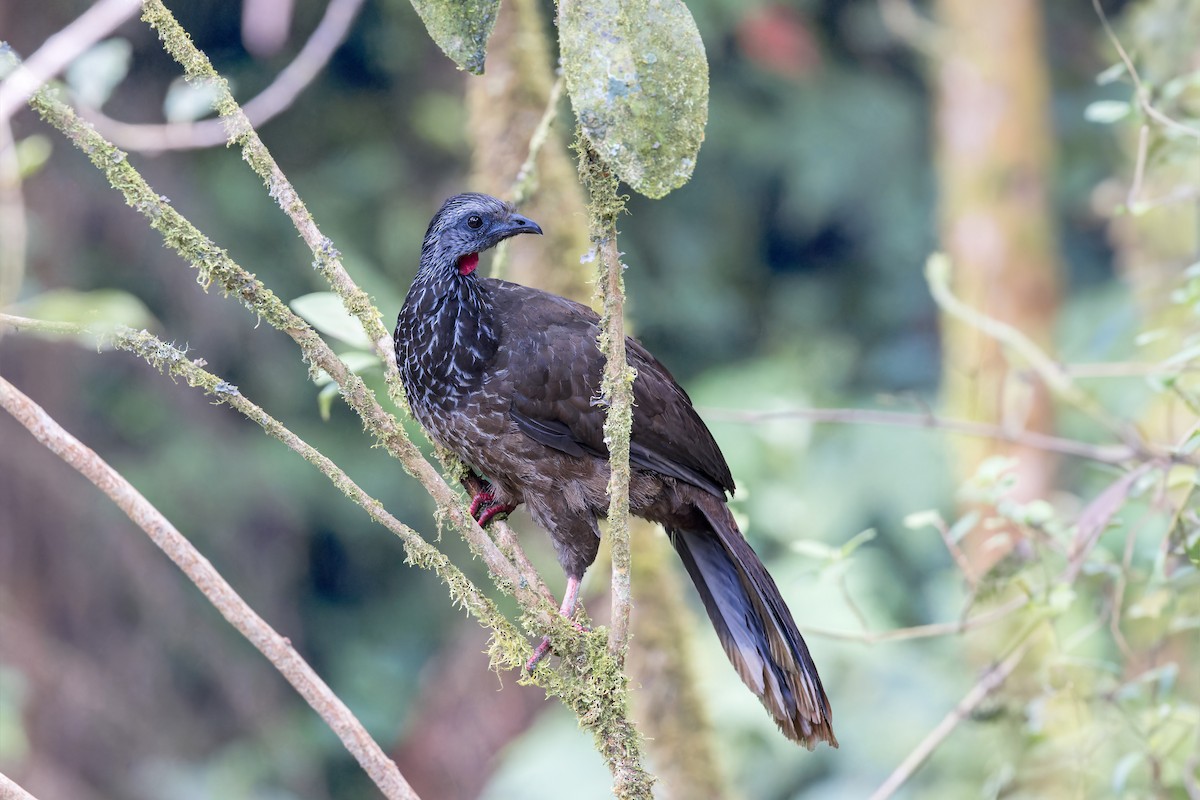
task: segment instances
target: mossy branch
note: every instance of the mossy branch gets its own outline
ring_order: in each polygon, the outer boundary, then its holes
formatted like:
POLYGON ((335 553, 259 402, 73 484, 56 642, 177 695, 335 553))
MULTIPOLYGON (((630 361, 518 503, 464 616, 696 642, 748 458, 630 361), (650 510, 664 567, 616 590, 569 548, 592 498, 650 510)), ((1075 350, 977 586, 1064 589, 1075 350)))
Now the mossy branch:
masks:
POLYGON ((579 158, 579 175, 588 195, 590 237, 599 261, 598 293, 602 304, 601 330, 598 345, 606 360, 601 387, 601 401, 608 407, 604 427, 610 467, 608 524, 612 562, 612 616, 606 652, 612 664, 612 704, 620 711, 622 724, 608 732, 601 749, 613 769, 619 796, 650 797, 653 777, 641 767, 641 734, 624 720, 628 705, 627 678, 623 670, 627 650, 631 601, 630 581, 631 575, 629 514, 629 457, 633 402, 632 385, 637 373, 627 364, 625 343, 623 267, 617 247, 617 219, 624 210, 625 198, 618 193, 618 180, 580 133, 575 143, 579 158))
POLYGON ((213 106, 225 125, 229 144, 240 147, 243 159, 264 182, 269 194, 289 218, 313 255, 313 266, 326 278, 334 292, 340 297, 347 312, 359 320, 383 361, 389 393, 398 406, 407 408, 396 368, 392 340, 371 297, 355 283, 343 265, 340 253, 329 238, 323 235, 305 204, 259 137, 248 117, 232 95, 227 81, 215 70, 207 56, 195 46, 188 34, 160 0, 144 0, 142 19, 156 30, 166 50, 184 69, 188 82, 199 82, 211 88, 214 94, 213 106))
POLYGON ((32 97, 30 106, 88 156, 132 207, 147 217, 166 245, 177 252, 198 271, 198 281, 206 288, 215 282, 226 294, 236 296, 242 305, 295 340, 311 370, 322 369, 335 381, 348 405, 358 413, 365 427, 424 486, 438 504, 440 513, 451 521, 464 536, 473 553, 484 561, 500 589, 515 596, 526 609, 535 609, 537 620, 548 625, 555 615, 552 606, 543 599, 471 517, 458 496, 412 442, 394 416, 382 408, 375 395, 358 374, 354 374, 318 334, 252 274, 248 272, 172 207, 168 199, 157 194, 128 162, 125 153, 108 142, 49 89, 42 89, 32 97))
POLYGON ((598 260, 597 292, 602 308, 599 348, 605 359, 600 400, 608 409, 604 425, 605 443, 609 451, 610 475, 608 490, 610 501, 608 516, 613 567, 612 607, 613 615, 609 639, 610 654, 623 664, 627 641, 630 605, 629 512, 629 455, 633 401, 632 386, 637 372, 627 363, 625 343, 623 266, 617 246, 617 219, 624 211, 625 198, 618 194, 618 179, 581 135, 576 144, 579 155, 579 175, 588 195, 590 237, 598 260))
MULTIPOLYGON (((195 46, 190 37, 160 0, 145 0, 142 18, 157 31, 166 50, 184 68, 186 80, 201 82, 215 89, 213 106, 226 127, 229 144, 240 147, 243 159, 264 182, 269 194, 288 217, 313 254, 313 266, 326 280, 349 314, 359 320, 381 359, 389 396, 396 405, 407 410, 407 404, 398 372, 392 337, 383 324, 380 313, 370 296, 356 284, 343 265, 340 253, 329 238, 322 234, 310 212, 257 133, 245 112, 232 96, 227 81, 218 74, 205 54, 195 46)), ((503 523, 497 523, 496 539, 501 553, 513 563, 520 574, 520 582, 548 597, 548 591, 521 548, 516 536, 503 523)), ((445 464, 450 476, 466 468, 452 456, 445 464)), ((450 513, 433 489, 427 486, 445 513, 450 513)), ((452 504, 462 506, 456 499, 452 504)))

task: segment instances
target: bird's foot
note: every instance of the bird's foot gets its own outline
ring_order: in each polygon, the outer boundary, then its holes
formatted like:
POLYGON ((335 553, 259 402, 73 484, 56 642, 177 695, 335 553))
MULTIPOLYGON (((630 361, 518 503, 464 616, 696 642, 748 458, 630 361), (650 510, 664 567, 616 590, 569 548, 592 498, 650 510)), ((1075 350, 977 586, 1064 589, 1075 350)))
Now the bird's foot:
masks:
MULTIPOLYGON (((526 671, 532 673, 540 661, 550 652, 551 646, 551 641, 549 636, 545 636, 534 650, 533 654, 526 664, 526 671)), ((582 625, 571 620, 571 623, 576 630, 581 633, 591 632, 591 628, 582 625)))
POLYGON ((469 509, 471 516, 483 527, 498 517, 502 519, 515 509, 515 505, 497 503, 493 487, 488 481, 472 472, 463 480, 463 484, 473 496, 469 509))
POLYGON ((495 518, 506 518, 509 513, 515 509, 516 505, 498 503, 490 486, 474 494, 469 510, 470 514, 474 517, 481 527, 485 527, 495 518))
MULTIPOLYGON (((571 619, 577 603, 581 579, 572 575, 568 580, 563 602, 560 607, 559 612, 565 618, 581 633, 591 630, 571 619)), ((545 636, 541 641, 526 664, 526 672, 532 673, 540 661, 549 653, 551 646, 550 636, 545 636)))

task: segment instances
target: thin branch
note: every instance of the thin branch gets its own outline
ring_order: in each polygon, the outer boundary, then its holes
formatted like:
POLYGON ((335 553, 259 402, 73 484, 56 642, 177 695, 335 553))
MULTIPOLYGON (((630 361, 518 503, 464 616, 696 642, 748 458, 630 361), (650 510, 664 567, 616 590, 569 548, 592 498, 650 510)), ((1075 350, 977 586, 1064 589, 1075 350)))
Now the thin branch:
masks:
POLYGON ((1143 183, 1148 152, 1149 134, 1149 127, 1146 123, 1139 127, 1138 141, 1134 175, 1126 199, 1126 208, 1131 210, 1135 208, 1137 197, 1141 194, 1143 183))
POLYGON ((38 800, 33 795, 2 773, 0 773, 0 800, 38 800))
POLYGON ((32 332, 56 335, 80 335, 92 333, 86 328, 78 324, 69 322, 51 321, 36 319, 0 312, 0 326, 16 332, 32 332))
POLYGON ((43 445, 93 483, 139 526, 187 576, 223 616, 231 624, 263 654, 333 730, 386 797, 398 800, 416 800, 417 796, 397 768, 344 704, 296 652, 287 638, 280 635, 256 614, 212 566, 171 523, 124 478, 90 449, 60 426, 42 408, 0 376, 0 405, 31 433, 43 445))
MULTIPOLYGON (((530 139, 527 156, 518 171, 511 190, 513 204, 519 207, 528 201, 537 187, 536 161, 548 137, 560 101, 563 88, 563 78, 560 73, 552 85, 544 112, 530 139)), ((491 276, 497 278, 502 278, 507 270, 510 250, 508 240, 500 244, 492 261, 491 276)))
MULTIPOLYGON (((99 0, 72 22, 46 40, 41 47, 22 64, 17 64, 14 71, 0 84, 0 121, 8 121, 48 81, 55 77, 75 59, 122 24, 135 16, 141 6, 141 0, 99 0)), ((0 75, 5 74, 7 65, 0 63, 0 75)), ((0 41, 0 53, 8 47, 0 41)))
POLYGON ((578 143, 580 176, 588 195, 590 237, 594 253, 599 256, 597 291, 602 307, 601 330, 597 344, 605 360, 599 401, 607 407, 604 428, 604 440, 609 452, 610 477, 607 488, 609 496, 608 521, 612 563, 611 620, 608 643, 609 652, 619 665, 623 664, 627 645, 631 599, 630 587, 629 498, 630 467, 629 462, 633 399, 632 388, 636 373, 627 361, 625 344, 623 266, 617 246, 617 218, 624 210, 624 198, 619 195, 617 178, 581 134, 578 143))
MULTIPOLYGON (((1055 452, 1113 465, 1124 465, 1143 455, 1129 445, 1098 445, 1047 435, 1032 431, 1011 430, 1006 426, 940 417, 928 412, 900 412, 884 410, 847 408, 801 408, 772 411, 739 411, 727 409, 706 408, 703 413, 710 419, 741 423, 753 423, 781 419, 800 419, 818 423, 843 424, 868 424, 938 430, 969 436, 1000 440, 1027 447, 1055 452)), ((1180 463, 1200 464, 1200 457, 1177 455, 1172 458, 1180 463)))
POLYGON ((994 691, 1002 685, 1020 663, 1031 647, 1031 642, 1025 641, 1007 658, 985 674, 946 717, 930 732, 871 796, 871 800, 886 800, 894 795, 912 776, 954 730, 963 721, 994 691))
MULTIPOLYGON (((243 109, 252 126, 260 127, 288 109, 318 75, 344 40, 364 0, 330 0, 324 15, 300 51, 267 88, 244 104, 243 109)), ((132 124, 109 118, 100 109, 84 107, 80 114, 93 122, 102 135, 125 149, 147 153, 215 147, 227 143, 227 134, 224 123, 218 118, 184 123, 149 124, 132 124)))
POLYGON ((939 57, 945 48, 945 35, 937 24, 920 14, 911 0, 878 0, 880 16, 885 26, 895 35, 926 56, 939 57))
POLYGON ((607 516, 612 565, 611 592, 611 618, 606 651, 612 667, 610 678, 615 695, 610 702, 623 714, 607 723, 607 730, 598 731, 598 744, 616 779, 613 791, 622 798, 651 798, 654 778, 642 765, 641 734, 622 716, 628 705, 628 679, 623 669, 627 652, 631 602, 631 568, 629 512, 629 455, 632 419, 632 384, 636 374, 626 360, 623 308, 624 294, 621 257, 616 244, 616 220, 624 210, 624 197, 618 194, 617 180, 579 132, 576 145, 579 158, 579 175, 588 195, 590 239, 599 258, 601 274, 597 290, 604 303, 598 345, 606 360, 601 385, 601 402, 608 406, 603 431, 609 454, 610 477, 607 488, 610 503, 607 516))
POLYGON ((1047 386, 1054 393, 1089 416, 1127 444, 1140 456, 1147 458, 1161 455, 1150 451, 1134 430, 1125 422, 1114 417, 1090 395, 1075 385, 1073 378, 1061 364, 1049 356, 1022 332, 1009 324, 988 316, 969 306, 954 295, 950 288, 950 262, 944 254, 934 253, 927 261, 925 275, 933 299, 944 312, 988 336, 1022 358, 1047 386))
POLYGON ((556 117, 564 86, 564 79, 560 72, 552 86, 543 114, 531 136, 527 156, 519 169, 515 179, 512 192, 514 205, 520 206, 529 200, 537 186, 536 161, 547 139, 553 122, 556 117))
POLYGON ((936 623, 878 632, 870 631, 854 632, 838 631, 804 626, 804 634, 832 639, 857 642, 871 645, 890 642, 958 635, 996 622, 1029 605, 1031 599, 1027 596, 1019 596, 1004 604, 974 617, 965 618, 952 622, 936 623))

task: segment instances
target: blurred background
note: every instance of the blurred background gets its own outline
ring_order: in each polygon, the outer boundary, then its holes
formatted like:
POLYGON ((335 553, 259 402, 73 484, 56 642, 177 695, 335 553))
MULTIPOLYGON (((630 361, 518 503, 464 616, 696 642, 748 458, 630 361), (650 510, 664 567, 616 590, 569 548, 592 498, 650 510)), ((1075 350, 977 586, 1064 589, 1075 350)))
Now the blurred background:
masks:
MULTIPOLYGON (((1009 321, 1054 355, 1106 412, 1153 443, 1179 444, 1197 421, 1189 374, 1196 310, 1196 118, 1200 116, 1200 11, 1183 0, 1102 3, 1157 109, 1183 131, 1147 116, 1092 3, 871 0, 689 0, 710 61, 710 121, 692 181, 659 202, 633 196, 621 224, 630 326, 688 390, 720 441, 740 489, 733 505, 792 608, 824 676, 842 749, 806 753, 781 737, 729 666, 690 587, 683 590, 686 643, 729 797, 868 797, 999 659, 1036 642, 1005 688, 974 705, 900 795, 925 798, 1072 796, 1198 797, 1197 570, 1184 554, 1195 539, 1194 467, 1125 485, 1107 515, 1092 504, 1124 467, 920 428, 929 412, 1108 445, 1121 440, 1076 408, 1054 401, 1027 368, 1010 368, 999 345, 941 319, 922 272, 931 251, 951 255, 956 293, 975 308, 1009 321), (1107 529, 1077 581, 1055 582, 1074 520, 1091 508, 1107 529), (910 425, 816 424, 795 409, 874 408, 911 414, 910 425), (998 623, 954 632, 954 621, 1016 597, 1027 605, 998 623)), ((405 564, 401 547, 307 465, 236 414, 126 355, 11 332, 0 339, 0 372, 129 479, 311 663, 392 755, 417 791, 427 798, 605 798, 612 779, 570 713, 512 675, 487 672, 485 631, 452 606, 434 576, 405 564)), ((115 507, 8 417, 0 414, 0 769, 41 798, 357 798, 375 789, 312 711, 115 507)), ((460 73, 431 40, 408 0, 249 0, 169 4, 243 102, 270 87, 317 31, 333 54, 258 132, 390 325, 402 304, 429 218, 448 194, 473 189, 508 195, 553 78, 552 4, 506 1, 482 79, 460 73)), ((63 320, 97 308, 179 344, 337 462, 403 521, 434 538, 433 503, 336 399, 323 410, 292 341, 196 283, 195 276, 67 141, 25 109, 10 120, 16 153, 25 239, 19 256, 7 227, 7 302, 15 313, 63 320)), ((163 120, 185 127, 204 112, 204 91, 187 89, 152 31, 135 20, 121 26, 63 75, 76 100, 162 195, 286 301, 326 289, 304 245, 236 151, 220 146, 177 150, 163 120)), ((550 235, 513 244, 507 275, 559 292, 590 293, 583 208, 571 171, 569 104, 564 100, 527 211, 550 235)), ((25 58, 89 6, 75 0, 4 0, 0 36, 25 58)), ((555 592, 564 585, 545 536, 519 511, 512 521, 555 592)), ((455 535, 438 543, 482 585, 488 579, 455 535)), ((594 614, 607 604, 603 555, 584 586, 594 614)), ((638 696, 671 693, 634 675, 638 696)))

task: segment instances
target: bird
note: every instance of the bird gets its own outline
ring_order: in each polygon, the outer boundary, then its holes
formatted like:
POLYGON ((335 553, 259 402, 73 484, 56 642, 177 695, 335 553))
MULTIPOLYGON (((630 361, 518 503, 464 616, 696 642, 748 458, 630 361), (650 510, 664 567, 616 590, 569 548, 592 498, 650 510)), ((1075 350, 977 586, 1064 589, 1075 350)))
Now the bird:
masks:
MULTIPOLYGON (((448 198, 433 217, 423 238, 419 265, 397 320, 395 344, 398 369, 411 411, 433 441, 472 468, 470 512, 482 526, 524 504, 533 520, 548 532, 567 581, 560 613, 570 620, 576 608, 582 577, 597 555, 601 534, 597 523, 608 511, 609 456, 603 430, 606 408, 599 399, 603 359, 597 344, 601 321, 590 307, 548 292, 477 274, 480 254, 512 236, 543 233, 541 227, 505 201, 483 194, 465 193, 448 198)), ((627 361, 634 370, 629 500, 632 513, 663 526, 693 583, 724 649, 741 679, 760 700, 784 735, 812 751, 821 740, 837 748, 828 700, 813 659, 774 580, 738 528, 726 499, 735 489, 730 470, 714 438, 671 373, 634 338, 626 338, 627 361)), ((526 667, 532 672, 551 646, 545 638, 526 667)))

